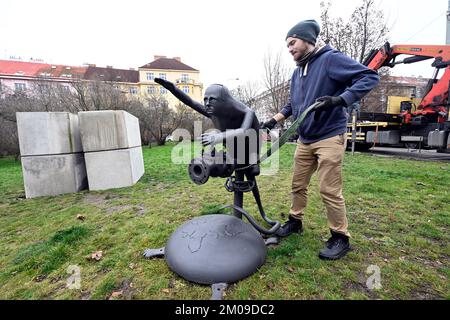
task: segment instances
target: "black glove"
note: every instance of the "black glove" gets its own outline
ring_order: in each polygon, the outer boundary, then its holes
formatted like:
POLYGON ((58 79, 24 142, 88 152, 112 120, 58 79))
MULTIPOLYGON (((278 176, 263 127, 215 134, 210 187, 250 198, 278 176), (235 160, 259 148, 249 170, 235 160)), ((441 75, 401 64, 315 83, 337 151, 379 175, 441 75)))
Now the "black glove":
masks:
POLYGON ((260 124, 260 129, 265 129, 272 130, 274 128, 277 123, 277 121, 273 118, 269 119, 271 120, 261 123, 260 124))
POLYGON ((340 96, 335 97, 333 96, 324 96, 317 99, 316 98, 316 102, 320 102, 320 104, 314 109, 317 110, 327 110, 333 108, 337 106, 346 106, 345 100, 340 96))

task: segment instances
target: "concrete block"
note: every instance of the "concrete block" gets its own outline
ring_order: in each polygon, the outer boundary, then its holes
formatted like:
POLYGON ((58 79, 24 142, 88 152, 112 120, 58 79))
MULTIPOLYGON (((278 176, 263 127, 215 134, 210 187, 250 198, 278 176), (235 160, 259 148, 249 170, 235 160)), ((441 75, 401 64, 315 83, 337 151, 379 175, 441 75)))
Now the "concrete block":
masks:
POLYGON ((85 153, 85 159, 89 185, 89 190, 102 190, 116 188, 126 187, 134 185, 144 173, 144 165, 142 151, 142 147, 136 147, 134 148, 96 152, 85 153))
POLYGON ((87 180, 86 171, 83 153, 78 153, 74 154, 41 156, 30 156, 21 158, 26 198, 32 198, 42 196, 46 196, 77 192, 86 189, 88 185, 87 180))
POLYGON ((22 156, 30 156, 74 153, 78 152, 82 152, 81 140, 80 136, 78 116, 67 112, 16 112, 20 152, 22 156))
POLYGON ((141 146, 141 141, 138 118, 124 111, 116 111, 106 110, 104 111, 93 111, 81 112, 78 114, 80 118, 80 129, 83 148, 84 152, 113 150, 129 148, 141 146))

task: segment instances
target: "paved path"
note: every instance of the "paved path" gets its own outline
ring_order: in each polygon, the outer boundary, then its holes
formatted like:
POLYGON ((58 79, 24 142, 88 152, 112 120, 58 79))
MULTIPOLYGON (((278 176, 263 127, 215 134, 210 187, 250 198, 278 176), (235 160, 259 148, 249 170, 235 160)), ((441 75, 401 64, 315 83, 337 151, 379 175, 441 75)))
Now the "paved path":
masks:
POLYGON ((400 148, 375 147, 364 153, 372 154, 377 156, 394 157, 409 159, 415 159, 425 161, 431 161, 450 162, 450 154, 446 153, 438 153, 434 150, 424 150, 400 148))

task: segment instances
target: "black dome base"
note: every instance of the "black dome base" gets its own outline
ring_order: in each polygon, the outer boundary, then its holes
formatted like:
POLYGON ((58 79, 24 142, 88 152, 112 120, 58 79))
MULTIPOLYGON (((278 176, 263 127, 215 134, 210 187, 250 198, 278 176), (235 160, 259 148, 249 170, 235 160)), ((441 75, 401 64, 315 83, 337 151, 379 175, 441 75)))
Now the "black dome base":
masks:
POLYGON ((201 284, 232 283, 242 279, 254 273, 265 261, 267 250, 264 240, 261 236, 252 226, 233 216, 220 214, 197 217, 183 224, 172 234, 167 243, 165 249, 166 260, 171 270, 187 280, 201 284))

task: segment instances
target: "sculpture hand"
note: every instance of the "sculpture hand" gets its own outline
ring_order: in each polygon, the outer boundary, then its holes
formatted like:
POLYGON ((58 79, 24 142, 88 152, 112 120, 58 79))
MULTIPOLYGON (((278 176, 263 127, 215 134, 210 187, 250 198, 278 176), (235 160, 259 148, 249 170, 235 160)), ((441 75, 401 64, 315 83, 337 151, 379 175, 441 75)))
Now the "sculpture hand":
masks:
POLYGON ((220 136, 219 134, 209 133, 205 133, 201 135, 199 139, 204 147, 209 145, 213 146, 218 143, 220 142, 220 136))
POLYGON ((155 78, 154 81, 159 84, 161 85, 170 91, 172 91, 175 87, 173 83, 164 79, 160 78, 155 78))

